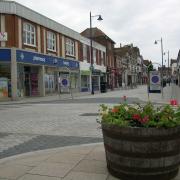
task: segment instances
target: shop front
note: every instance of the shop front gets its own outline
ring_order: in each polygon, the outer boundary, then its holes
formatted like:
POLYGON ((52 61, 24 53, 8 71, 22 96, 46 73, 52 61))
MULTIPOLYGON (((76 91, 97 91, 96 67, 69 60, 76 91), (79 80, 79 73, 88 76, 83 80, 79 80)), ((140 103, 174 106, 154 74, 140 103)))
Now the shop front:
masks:
POLYGON ((3 96, 9 97, 12 95, 13 100, 17 99, 21 97, 36 96, 44 96, 50 94, 59 93, 59 78, 62 73, 69 73, 71 87, 75 89, 79 90, 79 61, 71 60, 55 57, 27 51, 11 48, 13 49, 0 49, 0 97, 3 96))
POLYGON ((44 76, 45 80, 45 94, 54 94, 58 92, 58 86, 57 81, 58 83, 57 77, 57 73, 55 68, 49 67, 45 67, 45 78, 44 76))
POLYGON ((93 84, 92 82, 93 85, 94 91, 100 91, 100 85, 101 71, 97 69, 94 69, 92 75, 92 80, 93 84))
POLYGON ((60 83, 60 79, 64 79, 62 78, 66 75, 69 82, 69 84, 66 88, 70 88, 75 90, 76 92, 79 88, 79 62, 77 61, 60 58, 55 57, 41 54, 24 51, 17 50, 17 62, 20 63, 28 63, 30 62, 34 65, 29 68, 26 67, 27 74, 26 72, 24 72, 30 80, 26 82, 25 91, 26 92, 26 89, 30 89, 30 93, 25 94, 31 96, 36 96, 38 95, 43 96, 47 94, 51 94, 65 92, 65 86, 64 87, 61 81, 60 83))
POLYGON ((86 92, 90 91, 90 70, 83 70, 79 73, 81 74, 81 92, 86 92))
POLYGON ((11 53, 10 49, 0 49, 0 100, 5 100, 11 97, 11 53))
POLYGON ((91 74, 90 65, 91 67, 90 63, 89 63, 85 60, 81 62, 80 63, 80 91, 83 92, 90 92, 91 90, 91 74))
POLYGON ((33 96, 39 96, 40 94, 40 85, 39 87, 40 76, 39 74, 41 66, 39 66, 28 64, 18 63, 17 66, 17 95, 18 97, 33 96))
POLYGON ((79 84, 80 79, 79 76, 79 70, 75 70, 74 68, 74 70, 70 69, 59 68, 58 72, 59 86, 59 93, 70 93, 71 91, 74 92, 79 92, 79 87, 80 89, 79 84))

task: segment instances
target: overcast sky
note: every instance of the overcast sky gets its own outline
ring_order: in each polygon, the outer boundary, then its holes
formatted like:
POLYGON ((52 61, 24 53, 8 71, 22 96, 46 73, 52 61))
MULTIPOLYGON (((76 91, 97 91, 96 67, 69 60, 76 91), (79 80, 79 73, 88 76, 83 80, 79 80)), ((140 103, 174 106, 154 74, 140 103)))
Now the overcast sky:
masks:
MULTIPOLYGON (((110 0, 52 0, 48 1, 42 0, 15 0, 18 2, 50 18, 78 32, 81 32, 85 29, 89 27, 89 12, 91 11, 93 15, 101 14, 104 20, 99 22, 93 17, 92 26, 94 27, 98 27, 104 32, 112 39, 116 42, 116 48, 120 43, 123 45, 133 43, 134 46, 138 46, 143 57, 152 61, 161 63, 161 50, 160 41, 156 46, 154 43, 155 40, 159 40, 163 37, 164 52, 169 50, 170 54, 170 58, 177 58, 178 52, 180 48, 180 0, 110 0)), ((167 54, 163 58, 167 60, 167 54)))

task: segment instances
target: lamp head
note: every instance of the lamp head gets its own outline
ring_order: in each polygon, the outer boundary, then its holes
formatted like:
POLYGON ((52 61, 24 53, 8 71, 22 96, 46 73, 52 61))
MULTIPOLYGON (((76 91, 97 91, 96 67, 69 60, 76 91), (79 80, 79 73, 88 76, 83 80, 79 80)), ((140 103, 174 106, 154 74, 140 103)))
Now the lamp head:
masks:
POLYGON ((158 44, 156 40, 155 40, 154 44, 158 44))
POLYGON ((100 16, 102 15, 99 15, 97 20, 101 21, 102 20, 104 19, 100 16))

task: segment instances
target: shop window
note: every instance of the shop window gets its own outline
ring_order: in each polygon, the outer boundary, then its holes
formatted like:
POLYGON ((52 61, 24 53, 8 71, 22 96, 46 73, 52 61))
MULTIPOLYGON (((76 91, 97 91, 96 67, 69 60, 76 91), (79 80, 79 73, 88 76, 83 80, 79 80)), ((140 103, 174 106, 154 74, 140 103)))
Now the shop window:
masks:
POLYGON ((45 76, 45 87, 46 93, 54 93, 55 91, 55 77, 52 73, 51 75, 47 74, 45 76))
POLYGON ((93 82, 94 90, 97 91, 100 89, 99 86, 99 76, 93 76, 93 82))
POLYGON ((9 62, 8 64, 4 63, 0 63, 0 100, 1 98, 10 97, 11 95, 11 81, 10 77, 11 78, 10 66, 9 62))
POLYGON ((47 49, 51 51, 56 51, 56 34, 52 32, 48 31, 47 34, 47 49))
POLYGON ((25 45, 36 46, 36 31, 35 26, 29 23, 23 23, 23 42, 25 45))
POLYGON ((73 40, 66 38, 66 55, 69 56, 75 56, 75 42, 73 40))
POLYGON ((78 88, 78 74, 74 73, 71 73, 71 80, 70 78, 71 84, 71 88, 75 89, 78 88))
POLYGON ((89 76, 83 75, 81 77, 81 87, 84 88, 89 88, 89 76))

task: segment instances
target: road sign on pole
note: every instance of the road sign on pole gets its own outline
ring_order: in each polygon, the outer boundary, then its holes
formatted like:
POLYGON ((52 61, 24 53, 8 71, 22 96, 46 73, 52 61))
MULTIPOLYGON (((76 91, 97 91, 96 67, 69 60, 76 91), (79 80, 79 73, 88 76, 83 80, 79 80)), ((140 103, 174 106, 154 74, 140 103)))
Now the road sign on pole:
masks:
POLYGON ((161 93, 161 76, 159 71, 150 71, 150 78, 149 89, 149 93, 161 93))

